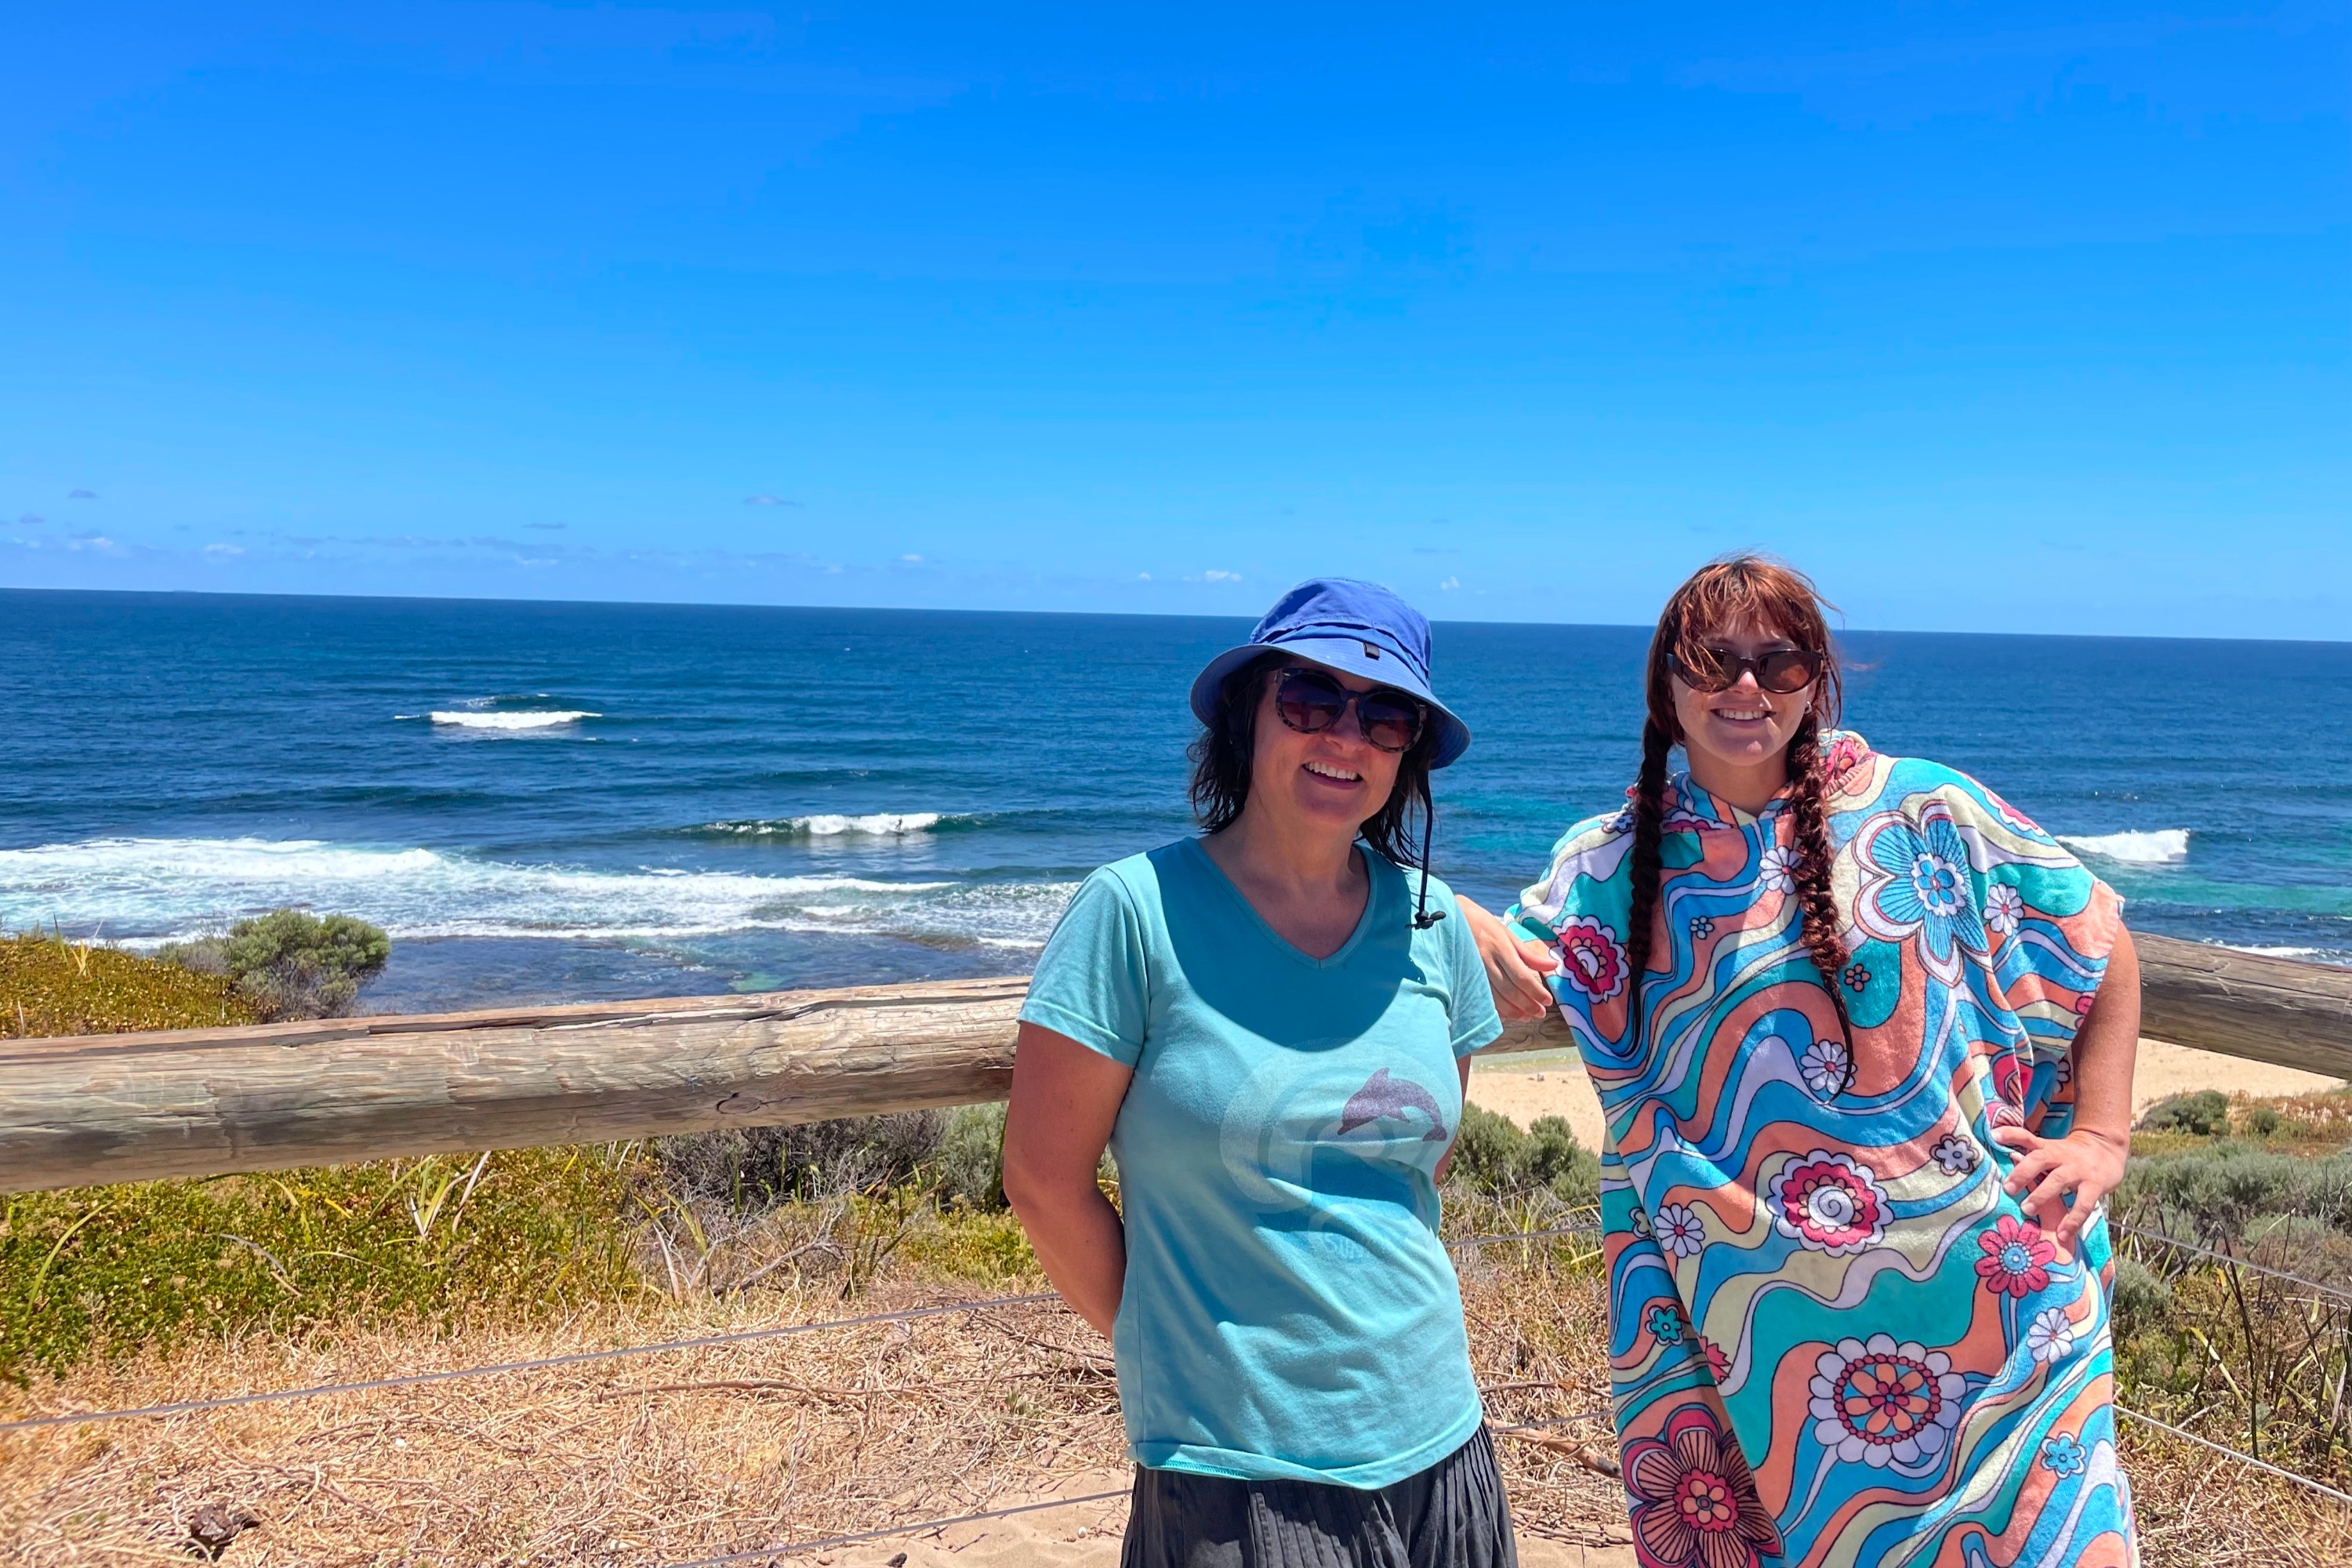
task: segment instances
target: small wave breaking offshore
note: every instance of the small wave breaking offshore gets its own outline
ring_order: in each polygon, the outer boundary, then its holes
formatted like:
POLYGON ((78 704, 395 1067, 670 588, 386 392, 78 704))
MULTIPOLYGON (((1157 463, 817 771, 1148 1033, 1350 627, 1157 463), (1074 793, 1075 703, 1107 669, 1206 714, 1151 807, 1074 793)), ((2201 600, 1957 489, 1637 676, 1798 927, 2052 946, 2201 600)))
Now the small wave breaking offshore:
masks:
POLYGON ((1049 933, 1076 884, 950 879, 899 880, 832 874, 764 875, 665 867, 599 868, 499 862, 456 851, 245 838, 107 838, 0 852, 0 925, 27 929, 50 923, 154 941, 219 930, 239 917, 286 905, 358 915, 383 926, 395 938, 512 937, 656 942, 764 931, 894 937, 932 944, 1035 948, 1049 933))
POLYGON ((2059 842, 2081 853, 2125 864, 2141 866, 2174 865, 2187 860, 2190 833, 2186 829, 2164 829, 2160 830, 2123 832, 2098 836, 2058 836, 2059 842))
POLYGON ((722 820, 706 824, 688 831, 699 835, 731 837, 828 837, 847 835, 894 837, 927 833, 945 823, 965 823, 973 819, 950 814, 927 813, 879 813, 858 816, 823 814, 772 819, 722 820))
POLYGON ((434 724, 488 731, 527 731, 575 724, 583 720, 602 717, 600 713, 588 710, 433 710, 425 716, 434 724))

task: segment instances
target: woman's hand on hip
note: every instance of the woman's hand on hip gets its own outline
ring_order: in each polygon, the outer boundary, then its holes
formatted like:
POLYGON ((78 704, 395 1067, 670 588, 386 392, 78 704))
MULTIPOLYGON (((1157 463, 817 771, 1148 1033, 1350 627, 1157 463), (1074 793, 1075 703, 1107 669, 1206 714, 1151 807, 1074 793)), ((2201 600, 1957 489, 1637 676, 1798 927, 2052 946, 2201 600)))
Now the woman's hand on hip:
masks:
POLYGON ((2042 1138, 2021 1127, 2004 1126, 1991 1131, 1995 1142, 2021 1155, 2002 1184, 2009 1195, 2019 1196, 2025 1215, 2048 1233, 2064 1258, 2072 1259, 2078 1237, 2099 1204, 2121 1182, 2128 1152, 2128 1139, 2120 1142, 2105 1132, 2081 1129, 2061 1139, 2042 1138))
POLYGON ((1457 903, 1471 931, 1488 978, 1498 1014, 1507 1021, 1528 1021, 1542 1017, 1553 1003, 1546 976, 1557 971, 1557 957, 1545 943, 1516 938, 1499 918, 1471 900, 1457 895, 1457 903))

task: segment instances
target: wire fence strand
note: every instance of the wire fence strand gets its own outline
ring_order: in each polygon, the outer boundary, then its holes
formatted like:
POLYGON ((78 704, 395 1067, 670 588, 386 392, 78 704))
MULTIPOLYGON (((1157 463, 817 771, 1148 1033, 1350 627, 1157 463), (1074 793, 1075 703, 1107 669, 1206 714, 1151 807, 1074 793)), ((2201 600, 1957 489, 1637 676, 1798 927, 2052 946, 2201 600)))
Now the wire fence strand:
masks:
POLYGON ((369 1392, 453 1381, 460 1379, 599 1363, 673 1351, 731 1345, 851 1327, 905 1321, 982 1309, 1059 1302, 1058 1294, 1051 1291, 1014 1297, 983 1298, 850 1318, 584 1352, 384 1378, 321 1384, 138 1407, 68 1413, 0 1422, 0 1433, 136 1417, 157 1417, 325 1395, 369 1392))
MULTIPOLYGON (((727 1346, 847 1328, 902 1321, 996 1308, 1060 1303, 1058 1292, 1047 1291, 1011 1297, 970 1298, 949 1303, 821 1321, 679 1339, 383 1378, 319 1384, 142 1406, 66 1413, 0 1422, 0 1434, 139 1417, 153 1418, 305 1398, 372 1392, 480 1377, 593 1363, 670 1352, 727 1346)), ((1492 1233, 1448 1243, 1450 1250, 1598 1233, 1597 1223, 1523 1231, 1492 1233)))
POLYGON ((2352 1302, 2352 1289, 2314 1280, 2274 1267, 2256 1262, 2210 1247, 2110 1220, 2109 1230, 2142 1242, 2197 1255, 2228 1267, 2245 1269, 2342 1300, 2352 1302))
POLYGON ((2114 1407, 2119 1415, 2163 1431, 2222 1456, 2347 1504, 2352 1504, 2352 1495, 2315 1479, 2287 1469, 2118 1403, 2114 1407))

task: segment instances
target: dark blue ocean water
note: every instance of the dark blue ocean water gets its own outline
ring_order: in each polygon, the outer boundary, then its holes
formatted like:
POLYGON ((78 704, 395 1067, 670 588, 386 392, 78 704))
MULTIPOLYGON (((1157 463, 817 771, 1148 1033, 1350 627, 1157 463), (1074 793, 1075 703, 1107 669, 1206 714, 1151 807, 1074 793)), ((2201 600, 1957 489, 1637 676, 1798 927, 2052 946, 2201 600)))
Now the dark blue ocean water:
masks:
MULTIPOLYGON (((1202 661, 1247 630, 1227 620, 761 608, 0 592, 0 924, 136 942, 220 927, 239 914, 287 903, 365 915, 395 934, 395 959, 366 1003, 388 1010, 1022 971, 1087 868, 1185 832, 1186 684, 1202 661)), ((2352 792, 2341 703, 2352 684, 2352 645, 1853 633, 1847 720, 1881 749, 1937 758, 1975 773, 2074 845, 2130 898, 2137 925, 2196 939, 2352 963, 2352 792)), ((1473 896, 1498 901, 1536 874, 1561 826, 1618 800, 1635 763, 1642 628, 1443 624, 1438 628, 1438 685, 1478 734, 1469 756, 1440 778, 1439 871, 1473 896)))

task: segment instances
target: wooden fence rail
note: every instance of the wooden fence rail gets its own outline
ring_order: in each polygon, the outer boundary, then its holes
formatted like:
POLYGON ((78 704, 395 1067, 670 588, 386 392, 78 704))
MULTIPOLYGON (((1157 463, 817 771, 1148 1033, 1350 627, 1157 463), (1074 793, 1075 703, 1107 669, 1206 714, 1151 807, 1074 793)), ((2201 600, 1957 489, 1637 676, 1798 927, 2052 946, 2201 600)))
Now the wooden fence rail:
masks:
MULTIPOLYGON (((1002 1100, 1011 1079, 1014 1016, 1027 983, 1003 979, 345 1020, 173 1032, 0 1041, 0 1192, 650 1136, 729 1127, 780 1124, 1002 1100)), ((2142 935, 2146 1033, 2183 1045, 2352 1079, 2352 972, 2142 935)), ((1513 1029, 1492 1051, 1541 1049, 1568 1043, 1557 1019, 1513 1029)))

